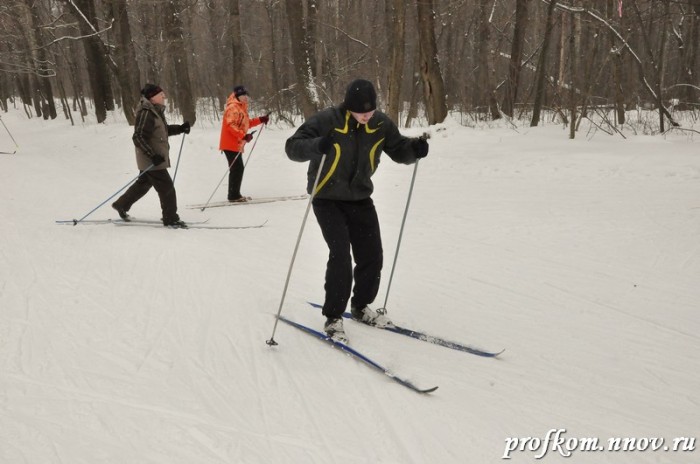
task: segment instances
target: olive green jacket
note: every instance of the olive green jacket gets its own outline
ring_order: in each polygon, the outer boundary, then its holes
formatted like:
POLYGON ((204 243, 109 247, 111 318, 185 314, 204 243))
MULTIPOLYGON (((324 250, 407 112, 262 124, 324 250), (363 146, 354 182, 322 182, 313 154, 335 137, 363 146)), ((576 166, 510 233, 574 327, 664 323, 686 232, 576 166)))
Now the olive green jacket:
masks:
POLYGON ((142 96, 135 121, 134 132, 132 139, 135 146, 136 158, 138 169, 143 171, 153 164, 152 157, 156 154, 162 156, 166 161, 154 167, 153 170, 160 170, 170 168, 169 147, 168 137, 182 133, 182 131, 179 125, 168 125, 164 115, 164 107, 160 105, 155 105, 142 96))

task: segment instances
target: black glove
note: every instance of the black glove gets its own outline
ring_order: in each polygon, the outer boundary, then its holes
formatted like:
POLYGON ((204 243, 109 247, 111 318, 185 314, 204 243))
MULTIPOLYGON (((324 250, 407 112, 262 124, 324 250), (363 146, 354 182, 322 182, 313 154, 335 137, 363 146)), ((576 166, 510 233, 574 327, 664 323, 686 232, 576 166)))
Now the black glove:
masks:
POLYGON ((429 146, 426 138, 422 137, 418 137, 411 142, 412 147, 417 159, 423 158, 427 156, 429 150, 429 146))
POLYGON ((190 124, 188 121, 185 121, 180 127, 181 133, 189 134, 190 132, 191 125, 190 124))
POLYGON ((246 142, 250 142, 253 138, 253 135, 249 133, 250 134, 246 134, 243 138, 246 142))
POLYGON ((267 124, 269 121, 269 114, 262 116, 259 117, 260 122, 263 124, 267 124))
POLYGON ((334 131, 332 130, 320 139, 318 147, 321 153, 326 153, 332 148, 334 141, 334 131))
POLYGON ((156 154, 151 157, 151 161, 153 162, 154 166, 158 166, 159 165, 165 161, 165 158, 162 156, 158 154, 156 154))

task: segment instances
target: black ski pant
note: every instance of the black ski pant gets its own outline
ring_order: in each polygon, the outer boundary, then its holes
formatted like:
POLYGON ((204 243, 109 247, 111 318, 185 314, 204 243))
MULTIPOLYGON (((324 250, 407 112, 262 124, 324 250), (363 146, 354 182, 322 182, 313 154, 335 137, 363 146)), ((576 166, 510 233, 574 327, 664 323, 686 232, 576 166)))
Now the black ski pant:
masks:
POLYGON ((133 204, 143 197, 152 187, 156 190, 159 196, 162 212, 162 216, 164 223, 169 223, 180 220, 177 211, 177 202, 176 193, 172 179, 166 169, 159 170, 149 170, 141 175, 113 205, 128 212, 133 204))
POLYGON ((383 262, 383 252, 378 219, 372 198, 358 201, 344 201, 320 199, 313 200, 313 209, 329 249, 329 254, 325 278, 325 300, 322 313, 327 317, 340 317, 346 308, 352 292, 351 305, 358 307, 362 307, 373 302, 378 292, 383 262), (353 257, 355 265, 353 270, 353 257))
POLYGON ((240 190, 242 182, 244 171, 243 153, 224 150, 229 166, 228 187, 228 200, 235 200, 242 197, 240 190))

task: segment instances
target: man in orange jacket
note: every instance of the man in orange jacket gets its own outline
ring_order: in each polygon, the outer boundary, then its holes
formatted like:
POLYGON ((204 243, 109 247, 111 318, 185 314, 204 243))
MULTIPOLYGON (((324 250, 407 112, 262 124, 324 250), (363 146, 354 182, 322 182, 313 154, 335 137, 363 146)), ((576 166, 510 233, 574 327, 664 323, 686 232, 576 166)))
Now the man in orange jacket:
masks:
POLYGON ((223 151, 228 161, 229 169, 228 201, 233 202, 244 202, 251 198, 241 195, 240 191, 244 170, 244 163, 241 156, 246 143, 252 141, 252 134, 247 133, 250 128, 262 124, 267 124, 269 120, 269 114, 251 120, 248 113, 248 103, 249 99, 247 90, 243 85, 235 87, 233 92, 227 100, 223 117, 219 149, 223 151))

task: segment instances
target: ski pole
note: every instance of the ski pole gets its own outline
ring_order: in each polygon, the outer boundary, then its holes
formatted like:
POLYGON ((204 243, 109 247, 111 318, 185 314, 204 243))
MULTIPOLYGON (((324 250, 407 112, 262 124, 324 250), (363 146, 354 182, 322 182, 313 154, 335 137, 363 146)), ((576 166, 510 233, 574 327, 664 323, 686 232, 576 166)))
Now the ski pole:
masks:
POLYGON ((271 346, 275 346, 279 344, 274 340, 274 337, 281 313, 289 284, 293 267, 309 212, 314 198, 317 192, 316 190, 320 177, 321 172, 327 156, 323 153, 311 194, 308 201, 306 210, 304 215, 299 233, 293 253, 283 290, 282 296, 275 321, 273 328, 272 334, 270 339, 266 341, 267 345, 271 346))
MULTIPOLYGON (((377 312, 381 314, 386 314, 387 310, 387 304, 395 270, 399 252, 403 234, 404 228, 411 199, 416 177, 419 161, 420 160, 416 160, 413 173, 406 204, 396 248, 386 294, 384 304, 381 308, 377 309, 377 312)), ((430 134, 424 132, 423 137, 426 138, 430 138, 430 134)))
POLYGON ((214 190, 205 204, 200 210, 203 211, 207 208, 211 200, 221 184, 233 165, 239 157, 241 152, 237 152, 239 153, 237 154, 229 165, 227 169, 224 173, 214 190))
POLYGON ((254 150, 258 140, 260 137, 264 128, 265 128, 266 124, 263 124, 263 126, 260 130, 254 142, 250 152, 249 153, 244 163, 244 169, 247 165, 249 160, 250 160, 253 150, 254 150))
POLYGON ((176 166, 173 177, 173 183, 174 185, 175 181, 177 174, 180 161, 180 158, 182 151, 186 134, 184 132, 183 135, 181 144, 177 159, 176 166))
POLYGON ((155 164, 152 164, 148 167, 137 176, 122 187, 116 192, 89 212, 84 216, 78 220, 73 219, 73 224, 76 225, 82 221, 118 194, 143 175, 154 167, 155 167, 155 164))
POLYGON ((16 148, 12 153, 8 152, 0 152, 0 153, 7 154, 16 154, 17 150, 18 147, 19 149, 19 146, 9 130, 2 119, 1 115, 0 118, 0 124, 1 122, 10 137, 14 143, 16 147, 16 148))
MULTIPOLYGON (((234 158, 232 162, 228 165, 227 169, 224 173, 214 190, 205 204, 200 210, 203 211, 207 208, 213 197, 223 181, 226 176, 230 171, 232 167, 241 154, 239 151, 238 154, 234 158)), ((251 155, 255 146, 255 142, 251 150, 251 155)), ((256 132, 254 130, 251 135, 256 132)), ((257 137, 256 140, 257 143, 257 137)))

